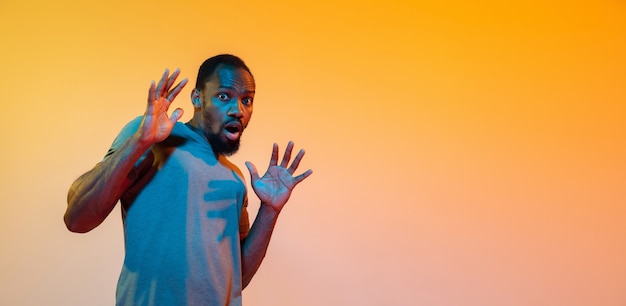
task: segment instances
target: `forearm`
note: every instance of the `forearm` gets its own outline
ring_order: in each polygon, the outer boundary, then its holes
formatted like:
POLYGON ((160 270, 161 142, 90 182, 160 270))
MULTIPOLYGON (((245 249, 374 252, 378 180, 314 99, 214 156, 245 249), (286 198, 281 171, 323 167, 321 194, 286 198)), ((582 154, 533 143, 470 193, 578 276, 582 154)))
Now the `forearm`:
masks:
POLYGON ((279 213, 279 212, 268 206, 262 204, 248 235, 245 239, 242 246, 242 265, 243 289, 247 286, 258 269, 267 251, 273 230, 275 226, 279 213))
POLYGON ((68 193, 68 206, 64 216, 65 223, 69 231, 85 233, 100 225, 113 209, 129 184, 127 177, 136 162, 150 146, 139 142, 139 135, 134 135, 126 140, 115 153, 76 180, 72 185, 68 193))

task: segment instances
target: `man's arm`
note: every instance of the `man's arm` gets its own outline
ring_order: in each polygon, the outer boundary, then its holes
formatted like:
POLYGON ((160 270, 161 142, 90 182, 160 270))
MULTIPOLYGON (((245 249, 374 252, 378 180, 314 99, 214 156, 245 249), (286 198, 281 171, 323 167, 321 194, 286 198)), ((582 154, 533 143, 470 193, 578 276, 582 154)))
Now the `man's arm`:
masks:
POLYGON ((64 217, 65 224, 70 231, 83 233, 91 230, 101 224, 115 206, 117 202, 132 182, 128 179, 128 175, 137 161, 152 145, 165 139, 170 133, 174 125, 181 117, 183 113, 182 109, 176 109, 168 118, 167 111, 171 103, 186 84, 187 78, 171 89, 180 72, 176 70, 172 75, 166 70, 162 78, 156 87, 153 80, 149 90, 148 104, 138 130, 122 144, 110 157, 99 163, 91 170, 78 178, 72 185, 68 193, 68 205, 64 217))
POLYGON ((140 143, 136 133, 123 143, 121 147, 109 158, 99 163, 91 170, 79 177, 71 186, 68 193, 68 205, 64 217, 65 224, 70 231, 82 233, 88 232, 102 223, 112 210, 119 199, 131 183, 127 177, 136 162, 149 147, 140 143))
POLYGON ((261 207, 247 237, 243 240, 242 247, 242 264, 243 288, 247 286, 258 269, 267 251, 270 239, 279 214, 282 209, 287 202, 292 192, 296 185, 313 173, 310 169, 299 175, 294 177, 293 174, 296 170, 304 154, 304 150, 300 150, 290 166, 286 168, 291 158, 291 153, 293 149, 293 142, 289 142, 284 156, 280 165, 277 165, 278 159, 278 145, 274 144, 269 166, 267 171, 261 178, 253 163, 245 162, 251 176, 251 183, 254 190, 261 201, 261 207))

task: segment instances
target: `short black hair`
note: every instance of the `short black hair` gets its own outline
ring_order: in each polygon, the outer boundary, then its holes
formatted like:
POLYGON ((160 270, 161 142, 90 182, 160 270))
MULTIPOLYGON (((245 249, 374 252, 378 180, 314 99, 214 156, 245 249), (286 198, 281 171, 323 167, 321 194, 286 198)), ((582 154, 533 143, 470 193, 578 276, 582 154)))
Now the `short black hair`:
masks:
POLYGON ((211 57, 203 62, 199 69, 198 74, 196 81, 196 89, 203 90, 206 83, 215 71, 217 67, 221 64, 234 67, 235 68, 241 68, 248 72, 254 78, 250 70, 241 58, 230 54, 222 54, 211 57))

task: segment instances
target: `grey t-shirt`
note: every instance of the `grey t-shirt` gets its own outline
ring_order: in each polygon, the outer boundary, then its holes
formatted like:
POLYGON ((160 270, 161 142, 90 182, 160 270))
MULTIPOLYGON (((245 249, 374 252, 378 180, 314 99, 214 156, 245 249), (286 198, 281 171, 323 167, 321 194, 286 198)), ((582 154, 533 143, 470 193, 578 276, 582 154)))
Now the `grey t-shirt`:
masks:
MULTIPOLYGON (((116 296, 118 305, 241 305, 242 280, 240 240, 247 236, 249 229, 246 188, 242 174, 237 167, 222 157, 216 158, 209 143, 201 136, 182 123, 177 123, 166 140, 155 145, 138 161, 128 177, 133 182, 121 199, 125 242, 125 260, 118 283, 116 296)), ((141 120, 141 116, 128 124, 117 137, 108 153, 106 158, 137 130, 141 120)))

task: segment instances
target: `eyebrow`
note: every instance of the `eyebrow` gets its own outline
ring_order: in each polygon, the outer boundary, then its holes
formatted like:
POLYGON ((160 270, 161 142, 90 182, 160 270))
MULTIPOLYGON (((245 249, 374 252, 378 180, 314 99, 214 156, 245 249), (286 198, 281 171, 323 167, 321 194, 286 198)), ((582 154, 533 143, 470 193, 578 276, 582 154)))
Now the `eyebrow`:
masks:
MULTIPOLYGON (((222 85, 217 88, 222 89, 229 89, 227 90, 237 91, 236 88, 235 88, 231 86, 224 86, 222 85)), ((251 93, 255 93, 255 91, 254 90, 250 91, 246 91, 248 90, 244 91, 244 93, 250 94, 251 93)))

